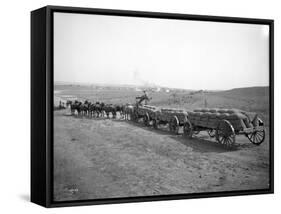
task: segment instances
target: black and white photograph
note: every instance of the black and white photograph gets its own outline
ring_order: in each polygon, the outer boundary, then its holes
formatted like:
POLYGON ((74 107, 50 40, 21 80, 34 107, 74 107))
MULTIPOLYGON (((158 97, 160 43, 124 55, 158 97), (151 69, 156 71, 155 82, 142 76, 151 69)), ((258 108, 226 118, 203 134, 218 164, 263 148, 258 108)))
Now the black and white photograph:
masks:
POLYGON ((176 195, 187 194, 232 192, 270 189, 270 132, 270 25, 261 24, 192 20, 77 13, 54 12, 53 17, 53 163, 53 202, 176 195))

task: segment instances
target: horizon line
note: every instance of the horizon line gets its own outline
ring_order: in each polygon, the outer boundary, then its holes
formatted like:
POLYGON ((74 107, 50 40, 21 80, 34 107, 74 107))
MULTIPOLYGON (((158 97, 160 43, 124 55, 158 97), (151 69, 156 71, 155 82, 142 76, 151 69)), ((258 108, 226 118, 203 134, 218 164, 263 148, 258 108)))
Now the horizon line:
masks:
POLYGON ((207 91, 220 91, 237 89, 246 88, 270 87, 269 85, 251 86, 246 86, 238 87, 223 89, 207 89, 199 88, 195 89, 189 88, 178 88, 166 86, 157 85, 157 84, 146 85, 128 84, 110 83, 100 83, 82 82, 77 82, 59 81, 54 81, 54 85, 59 85, 57 84, 64 85, 88 85, 109 86, 113 86, 118 87, 116 86, 123 87, 131 87, 150 88, 161 88, 172 89, 183 90, 196 91, 200 90, 207 91))

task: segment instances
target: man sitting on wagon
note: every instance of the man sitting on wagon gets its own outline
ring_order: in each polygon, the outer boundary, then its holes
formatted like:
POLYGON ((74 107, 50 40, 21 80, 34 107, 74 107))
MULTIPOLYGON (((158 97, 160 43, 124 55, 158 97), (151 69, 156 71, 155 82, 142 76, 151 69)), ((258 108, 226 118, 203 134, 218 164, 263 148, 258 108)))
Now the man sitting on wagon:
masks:
POLYGON ((149 98, 147 93, 144 89, 143 92, 144 94, 142 96, 138 97, 136 97, 137 102, 136 100, 137 106, 140 105, 142 105, 143 100, 144 102, 144 104, 147 105, 147 103, 150 99, 151 101, 151 98, 149 98))

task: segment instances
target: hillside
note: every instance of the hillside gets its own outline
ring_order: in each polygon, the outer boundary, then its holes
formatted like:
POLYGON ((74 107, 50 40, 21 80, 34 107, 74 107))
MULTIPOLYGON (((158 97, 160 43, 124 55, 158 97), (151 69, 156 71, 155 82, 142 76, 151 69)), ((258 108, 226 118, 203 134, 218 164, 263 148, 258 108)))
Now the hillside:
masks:
POLYGON ((248 97, 250 96, 257 97, 262 96, 264 97, 269 95, 269 87, 249 87, 245 88, 237 88, 225 91, 219 92, 216 93, 222 93, 227 95, 238 96, 244 96, 248 97))
POLYGON ((202 91, 199 93, 173 93, 169 95, 166 99, 161 99, 161 96, 157 95, 152 96, 151 104, 159 106, 182 108, 192 110, 196 108, 201 108, 205 107, 210 108, 234 108, 241 109, 246 111, 258 113, 262 118, 268 125, 269 119, 269 87, 252 87, 250 88, 241 88, 224 91, 212 92, 206 92, 202 91))

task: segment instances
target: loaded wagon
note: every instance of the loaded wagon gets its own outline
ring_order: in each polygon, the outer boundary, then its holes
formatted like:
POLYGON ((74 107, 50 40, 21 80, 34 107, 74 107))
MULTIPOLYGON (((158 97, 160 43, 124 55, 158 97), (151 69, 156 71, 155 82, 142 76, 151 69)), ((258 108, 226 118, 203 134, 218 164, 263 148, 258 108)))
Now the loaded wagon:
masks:
POLYGON ((168 124, 169 126, 170 131, 174 132, 174 133, 178 134, 179 128, 184 126, 184 125, 187 120, 188 113, 184 110, 171 108, 161 108, 160 110, 156 111, 156 113, 151 117, 153 124, 154 128, 158 129, 159 125, 164 125, 168 124))
POLYGON ((184 126, 184 135, 190 137, 191 137, 197 134, 201 131, 207 131, 210 137, 215 137, 218 142, 228 147, 235 145, 236 135, 245 135, 249 140, 251 142, 256 145, 260 145, 264 141, 265 137, 265 130, 263 121, 259 118, 257 114, 249 113, 241 110, 235 109, 208 109, 196 109, 192 112, 189 112, 188 117, 184 126))
POLYGON ((155 118, 155 115, 160 109, 157 107, 149 105, 135 105, 131 117, 131 119, 135 121, 140 121, 138 120, 142 119, 145 125, 148 126, 153 118, 155 118))

